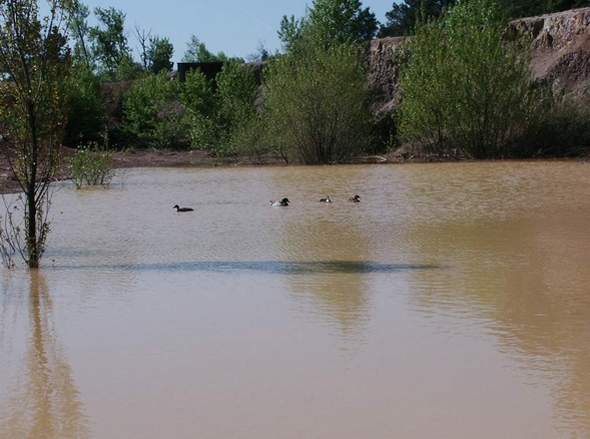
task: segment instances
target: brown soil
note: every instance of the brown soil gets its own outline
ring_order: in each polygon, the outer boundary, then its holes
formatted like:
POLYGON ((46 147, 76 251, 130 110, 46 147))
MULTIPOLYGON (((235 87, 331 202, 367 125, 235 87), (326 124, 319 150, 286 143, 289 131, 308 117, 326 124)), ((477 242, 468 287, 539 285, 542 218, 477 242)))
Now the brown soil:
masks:
MULTIPOLYGON (((131 150, 133 151, 115 152, 113 159, 115 169, 150 167, 200 167, 204 168, 242 166, 284 166, 285 162, 278 156, 264 156, 257 160, 243 157, 220 158, 212 155, 206 151, 197 150, 193 151, 151 150, 131 150)), ((400 148, 395 151, 383 156, 361 156, 351 160, 348 164, 377 164, 441 162, 464 160, 464 158, 454 157, 429 156, 415 152, 410 148, 400 148)), ((20 190, 18 183, 14 177, 7 161, 0 156, 0 193, 8 193, 15 192, 20 190)), ((70 178, 68 163, 73 151, 64 147, 62 155, 64 165, 58 174, 58 180, 66 180, 70 178)), ((590 156, 577 158, 579 160, 589 160, 590 156)))

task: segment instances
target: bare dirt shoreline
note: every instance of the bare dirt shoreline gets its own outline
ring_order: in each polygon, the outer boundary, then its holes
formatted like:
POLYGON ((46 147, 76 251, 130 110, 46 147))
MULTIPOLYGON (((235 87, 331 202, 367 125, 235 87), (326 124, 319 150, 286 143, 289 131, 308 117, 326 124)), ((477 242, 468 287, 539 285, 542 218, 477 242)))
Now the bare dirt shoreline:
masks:
MULTIPOLYGON (((204 168, 242 166, 286 166, 285 161, 278 156, 265 156, 258 159, 243 157, 217 157, 206 151, 200 150, 130 150, 113 152, 113 165, 115 169, 157 167, 200 167, 204 168)), ((20 190, 18 183, 14 177, 7 160, 0 156, 0 193, 12 193, 20 190)), ((62 148, 62 165, 56 180, 66 180, 70 178, 69 163, 69 158, 73 155, 74 151, 68 148, 62 148)), ((393 163, 387 156, 366 156, 355 159, 351 163, 393 163)))
MULTIPOLYGON (((243 157, 233 157, 225 158, 213 156, 209 152, 200 150, 132 150, 113 153, 113 163, 115 169, 161 167, 192 167, 199 168, 257 166, 288 166, 279 156, 265 156, 258 159, 243 157)), ((359 156, 346 164, 394 164, 469 161, 456 159, 449 157, 432 157, 416 156, 398 151, 385 155, 359 156)), ((0 157, 0 193, 12 193, 20 191, 19 185, 15 179, 8 163, 5 159, 0 157)), ((62 152, 62 168, 58 173, 57 180, 66 180, 70 178, 69 165, 69 158, 73 153, 72 149, 64 148, 62 152)), ((587 161, 590 157, 585 158, 559 159, 541 158, 527 160, 558 161, 587 161)))

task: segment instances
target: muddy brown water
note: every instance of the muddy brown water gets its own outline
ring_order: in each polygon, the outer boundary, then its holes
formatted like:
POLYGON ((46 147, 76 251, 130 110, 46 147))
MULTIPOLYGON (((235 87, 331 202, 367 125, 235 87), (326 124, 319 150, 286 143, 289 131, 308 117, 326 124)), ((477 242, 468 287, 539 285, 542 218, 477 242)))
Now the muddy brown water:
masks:
POLYGON ((29 275, 24 269, 0 274, 0 438, 144 438, 271 438, 590 438, 590 164, 519 162, 390 166, 306 167, 250 169, 138 169, 119 173, 110 190, 75 190, 65 182, 54 194, 54 227, 42 270, 29 275), (268 200, 286 196, 293 202, 290 208, 270 209, 268 200), (176 203, 196 208, 193 214, 176 214, 171 208, 176 203), (363 197, 358 206, 345 200, 356 192, 363 197), (316 200, 329 194, 336 202, 324 206, 316 200))

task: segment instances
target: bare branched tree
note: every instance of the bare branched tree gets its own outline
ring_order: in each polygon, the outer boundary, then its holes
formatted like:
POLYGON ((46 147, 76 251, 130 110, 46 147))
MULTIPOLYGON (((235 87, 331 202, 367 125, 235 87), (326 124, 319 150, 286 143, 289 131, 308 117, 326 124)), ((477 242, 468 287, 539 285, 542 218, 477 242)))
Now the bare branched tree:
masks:
POLYGON ((151 31, 147 30, 136 25, 135 28, 136 36, 139 46, 140 56, 144 70, 147 71, 150 69, 150 59, 149 52, 152 38, 151 31))
POLYGON ((20 199, 22 222, 18 224, 14 207, 6 210, 1 237, 5 240, 4 249, 15 251, 21 255, 30 268, 37 268, 44 251, 49 227, 47 216, 50 205, 50 187, 58 168, 59 152, 64 123, 64 81, 69 71, 71 57, 66 45, 67 12, 70 5, 64 0, 48 0, 47 16, 41 17, 37 0, 0 0, 0 69, 2 76, 0 83, 0 128, 2 132, 1 149, 9 163, 23 194, 20 199))

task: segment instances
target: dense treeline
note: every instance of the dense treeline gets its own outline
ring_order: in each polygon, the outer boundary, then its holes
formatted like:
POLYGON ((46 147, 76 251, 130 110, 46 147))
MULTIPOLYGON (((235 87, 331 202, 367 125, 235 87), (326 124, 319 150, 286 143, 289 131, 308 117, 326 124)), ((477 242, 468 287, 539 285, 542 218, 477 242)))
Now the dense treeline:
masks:
MULTIPOLYGON (((418 23, 427 21, 441 16, 445 10, 457 4, 458 0, 405 0, 394 3, 391 10, 386 13, 386 22, 380 26, 379 35, 383 37, 388 36, 402 36, 414 34, 418 23)), ((500 12, 504 18, 511 19, 562 11, 575 8, 590 6, 590 0, 496 0, 500 12)))
POLYGON ((505 16, 500 4, 489 0, 471 0, 452 7, 438 20, 431 20, 419 26, 415 36, 408 45, 409 61, 404 70, 401 85, 403 97, 397 116, 401 141, 438 156, 458 156, 478 159, 578 154, 580 149, 590 147, 590 113, 587 106, 571 97, 562 95, 532 80, 529 65, 528 47, 523 47, 522 42, 508 42, 503 39, 506 27, 505 16))
POLYGON ((553 116, 569 134, 569 147, 586 143, 585 117, 575 104, 563 101, 530 79, 524 48, 502 42, 502 32, 509 18, 587 5, 590 0, 489 0, 471 0, 456 4, 456 0, 407 0, 393 4, 384 24, 379 23, 374 13, 359 0, 314 0, 303 17, 283 17, 278 32, 284 51, 271 54, 261 46, 247 61, 211 51, 195 34, 189 40, 183 62, 224 62, 223 69, 216 78, 208 78, 199 72, 191 72, 183 83, 172 76, 174 48, 168 39, 136 26, 134 30, 135 52, 131 48, 125 13, 115 8, 94 8, 95 26, 88 25, 91 12, 82 2, 74 1, 69 21, 72 64, 66 87, 68 104, 64 142, 71 147, 94 145, 124 148, 185 148, 206 149, 217 155, 248 155, 258 158, 271 153, 291 162, 326 163, 341 161, 364 152, 382 152, 396 144, 421 145, 424 151, 448 155, 452 151, 478 158, 529 155, 543 147, 562 155, 564 139, 551 133, 552 122, 538 120, 549 112, 537 110, 536 106, 553 107, 553 116), (395 115, 376 121, 370 110, 373 96, 366 79, 366 42, 378 35, 399 35, 416 34, 414 41, 406 46, 401 87, 404 98, 395 115), (124 92, 118 112, 108 107, 104 83, 119 83, 124 92))

